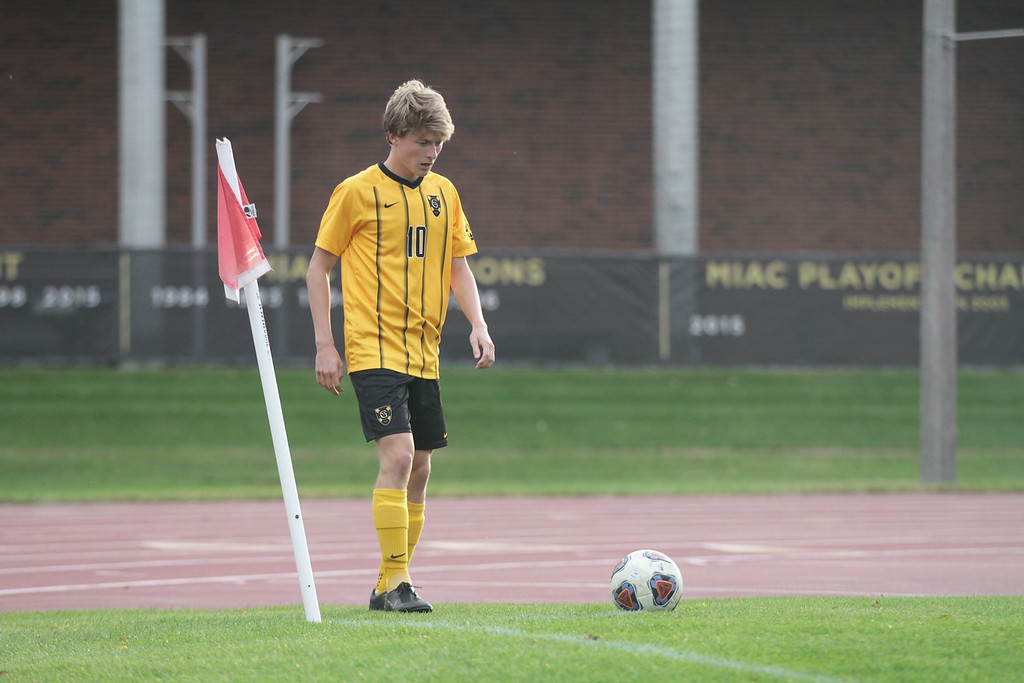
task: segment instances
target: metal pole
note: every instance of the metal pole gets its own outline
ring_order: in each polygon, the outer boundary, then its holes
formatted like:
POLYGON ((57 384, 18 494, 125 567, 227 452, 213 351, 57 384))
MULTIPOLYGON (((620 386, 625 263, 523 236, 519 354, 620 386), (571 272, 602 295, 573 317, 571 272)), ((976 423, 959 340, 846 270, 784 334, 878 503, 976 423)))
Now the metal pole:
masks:
POLYGON ((921 479, 926 482, 947 482, 956 477, 957 394, 957 347, 956 292, 954 280, 956 245, 955 123, 956 119, 955 50, 955 0, 924 0, 923 42, 922 201, 920 360, 920 454, 921 479))
POLYGON ((957 33, 953 36, 957 42, 967 41, 1016 37, 1024 37, 1024 29, 1019 28, 1017 29, 1012 29, 988 31, 966 32, 957 33))
POLYGON ((166 96, 192 123, 192 167, 191 171, 192 183, 192 246, 201 248, 206 242, 206 146, 205 142, 207 131, 207 77, 206 38, 204 34, 195 34, 190 37, 172 37, 167 39, 167 45, 171 47, 189 64, 192 74, 192 88, 190 92, 174 91, 168 92, 166 96))
MULTIPOLYGON (((206 243, 206 201, 207 194, 206 173, 207 97, 207 59, 206 38, 204 34, 198 33, 188 37, 171 37, 165 42, 178 53, 190 67, 192 76, 192 90, 188 92, 168 92, 167 97, 192 123, 191 207, 192 281, 194 291, 199 292, 205 280, 205 255, 202 249, 206 243)), ((193 355, 197 360, 206 356, 206 322, 204 308, 196 305, 193 309, 193 355)))
POLYGON ((206 146, 205 142, 207 131, 207 63, 206 36, 202 34, 195 34, 190 37, 171 37, 165 42, 176 51, 192 69, 192 88, 191 92, 173 91, 167 93, 167 100, 173 103, 192 122, 192 167, 191 171, 192 185, 192 206, 191 210, 192 226, 192 247, 203 247, 206 242, 206 146))
POLYGON ((290 211, 290 120, 288 116, 289 98, 291 86, 290 36, 281 33, 276 39, 275 124, 275 189, 274 212, 274 245, 279 248, 286 248, 290 241, 290 228, 288 219, 290 211))
POLYGON ((309 103, 322 101, 322 95, 315 93, 291 93, 291 70, 296 61, 309 49, 322 46, 324 41, 317 39, 296 39, 286 34, 279 34, 276 39, 275 121, 275 157, 274 246, 281 249, 287 248, 290 244, 290 127, 292 119, 309 103))
POLYGON ((956 253, 956 46, 959 41, 1024 37, 1024 28, 956 33, 956 0, 924 0, 923 45, 922 196, 922 269, 920 337, 920 445, 921 479, 926 482, 947 482, 956 479, 957 417, 957 309, 955 279, 956 253))
POLYGON ((193 106, 195 114, 193 119, 192 152, 192 247, 205 247, 207 230, 206 225, 207 213, 206 208, 207 186, 206 182, 207 126, 207 44, 205 34, 197 33, 192 36, 193 68, 193 106))
POLYGON ((652 68, 655 248, 660 255, 694 255, 699 251, 698 142, 698 85, 699 41, 697 0, 654 0, 652 7, 653 58, 652 68))

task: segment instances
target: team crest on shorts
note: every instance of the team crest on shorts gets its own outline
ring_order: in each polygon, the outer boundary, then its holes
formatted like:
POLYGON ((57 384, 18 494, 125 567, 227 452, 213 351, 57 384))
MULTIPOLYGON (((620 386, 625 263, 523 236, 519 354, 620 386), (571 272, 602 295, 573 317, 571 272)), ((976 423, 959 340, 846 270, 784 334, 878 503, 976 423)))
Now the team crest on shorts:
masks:
POLYGON ((433 215, 436 217, 440 215, 441 203, 437 195, 428 195, 428 203, 432 210, 433 215))
POLYGON ((383 426, 387 426, 390 424, 392 417, 392 407, 389 405, 374 409, 379 423, 383 426))

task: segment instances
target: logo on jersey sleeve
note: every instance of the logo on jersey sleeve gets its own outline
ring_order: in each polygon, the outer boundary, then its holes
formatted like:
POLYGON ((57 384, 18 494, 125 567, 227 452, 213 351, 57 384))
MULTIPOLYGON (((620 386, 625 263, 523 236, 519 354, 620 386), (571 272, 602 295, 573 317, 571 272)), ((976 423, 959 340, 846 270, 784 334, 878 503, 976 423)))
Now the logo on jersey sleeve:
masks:
POLYGON ((383 426, 387 426, 390 424, 392 417, 392 407, 389 405, 374 409, 378 422, 383 426))

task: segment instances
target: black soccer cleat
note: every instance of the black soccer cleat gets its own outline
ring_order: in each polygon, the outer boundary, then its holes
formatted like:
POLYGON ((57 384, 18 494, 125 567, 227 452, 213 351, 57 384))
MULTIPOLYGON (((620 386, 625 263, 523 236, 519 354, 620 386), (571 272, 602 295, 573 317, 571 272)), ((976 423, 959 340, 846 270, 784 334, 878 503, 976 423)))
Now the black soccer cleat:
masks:
POLYGON ((430 604, 419 597, 411 584, 403 581, 396 589, 382 593, 372 592, 369 603, 369 609, 376 611, 414 612, 431 612, 433 608, 430 604))

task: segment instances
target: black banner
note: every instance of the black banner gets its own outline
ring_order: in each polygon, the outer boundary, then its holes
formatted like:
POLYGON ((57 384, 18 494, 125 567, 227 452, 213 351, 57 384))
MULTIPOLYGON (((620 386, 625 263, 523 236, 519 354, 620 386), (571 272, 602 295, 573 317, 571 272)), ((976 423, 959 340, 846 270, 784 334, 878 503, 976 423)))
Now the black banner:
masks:
MULTIPOLYGON (((920 342, 920 263, 910 258, 793 258, 701 259, 698 302, 700 313, 689 330, 700 348, 699 361, 718 364, 750 363, 767 364, 909 365, 918 363, 920 342)), ((1024 301, 1022 260, 963 260, 956 266, 959 359, 961 363, 979 365, 1013 365, 1024 361, 1024 301)))
MULTIPOLYGON (((470 257, 500 361, 538 363, 639 364, 915 365, 919 356, 920 264, 908 257, 710 257, 663 259, 640 255, 543 254, 509 251, 470 257)), ((249 364, 255 360, 246 309, 225 298, 214 250, 121 251, 109 249, 0 249, 0 362, 105 363, 142 362, 249 364)), ((962 258, 956 268, 959 358, 963 364, 1003 366, 1024 364, 1024 259, 962 258)), ((275 361, 306 366, 313 360, 312 329, 305 286, 308 249, 268 254, 274 270, 258 282, 275 361)), ((453 299, 442 341, 444 362, 469 362, 468 325, 453 299)), ((333 325, 341 345, 341 291, 334 290, 333 325)))
POLYGON ((13 361, 79 359, 95 362, 112 362, 118 358, 119 300, 119 257, 117 253, 67 250, 25 251, 0 251, 0 359, 13 361))

